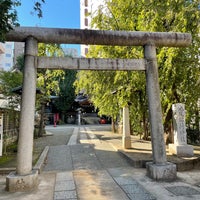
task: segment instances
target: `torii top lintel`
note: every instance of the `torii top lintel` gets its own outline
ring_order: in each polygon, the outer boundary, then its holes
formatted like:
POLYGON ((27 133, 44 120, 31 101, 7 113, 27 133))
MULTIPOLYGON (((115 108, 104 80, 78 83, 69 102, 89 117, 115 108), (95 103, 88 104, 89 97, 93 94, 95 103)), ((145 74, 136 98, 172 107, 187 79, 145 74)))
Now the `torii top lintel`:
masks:
POLYGON ((99 45, 136 46, 143 46, 151 43, 159 47, 165 46, 168 47, 185 47, 190 45, 192 39, 191 34, 187 33, 167 32, 152 32, 130 31, 117 31, 99 30, 77 29, 54 28, 34 27, 16 27, 6 35, 6 41, 25 42, 27 37, 31 36, 37 39, 38 42, 46 43, 69 44, 82 44, 99 45))

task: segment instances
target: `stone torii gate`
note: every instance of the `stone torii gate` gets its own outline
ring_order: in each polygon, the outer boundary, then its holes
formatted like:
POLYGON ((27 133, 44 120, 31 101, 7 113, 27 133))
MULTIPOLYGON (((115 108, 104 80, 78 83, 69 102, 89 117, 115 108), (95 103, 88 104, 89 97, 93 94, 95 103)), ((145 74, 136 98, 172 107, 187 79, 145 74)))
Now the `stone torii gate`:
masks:
POLYGON ((141 70, 146 71, 146 80, 151 130, 153 161, 147 164, 147 175, 156 180, 172 180, 176 178, 176 167, 174 164, 167 162, 163 131, 161 105, 160 100, 160 92, 158 78, 158 70, 156 58, 156 47, 185 47, 191 44, 191 35, 186 33, 143 32, 110 31, 94 30, 65 29, 29 27, 18 27, 8 33, 6 37, 6 41, 25 42, 25 63, 23 83, 22 101, 20 123, 17 162, 17 167, 16 172, 9 174, 6 179, 6 186, 8 191, 25 191, 37 187, 38 181, 38 172, 32 169, 33 140, 34 122, 35 103, 36 77, 37 68, 61 69, 94 70, 141 70), (144 46, 144 59, 108 59, 64 58, 57 58, 37 57, 38 46, 38 42, 47 43, 70 44, 110 45, 127 46, 144 46))

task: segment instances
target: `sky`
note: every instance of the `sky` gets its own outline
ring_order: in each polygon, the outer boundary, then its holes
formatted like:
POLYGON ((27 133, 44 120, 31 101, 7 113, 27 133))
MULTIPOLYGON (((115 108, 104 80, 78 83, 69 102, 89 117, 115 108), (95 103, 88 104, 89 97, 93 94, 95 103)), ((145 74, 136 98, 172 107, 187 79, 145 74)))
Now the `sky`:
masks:
MULTIPOLYGON (((21 6, 17 8, 18 17, 18 21, 21 27, 22 26, 30 26, 35 27, 37 26, 41 27, 60 28, 80 28, 80 0, 45 0, 45 4, 42 4, 42 7, 43 17, 39 19, 33 9, 34 4, 34 0, 21 0, 21 6)), ((79 53, 80 53, 79 45, 65 45, 66 48, 77 48, 79 53)))

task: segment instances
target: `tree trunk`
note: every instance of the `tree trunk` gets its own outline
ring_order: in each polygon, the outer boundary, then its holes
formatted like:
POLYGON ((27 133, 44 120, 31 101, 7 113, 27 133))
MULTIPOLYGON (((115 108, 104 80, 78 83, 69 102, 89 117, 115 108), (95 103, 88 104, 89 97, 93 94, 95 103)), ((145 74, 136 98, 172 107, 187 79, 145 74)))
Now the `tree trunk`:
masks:
POLYGON ((38 137, 42 137, 44 132, 44 116, 45 112, 44 114, 45 110, 45 104, 43 103, 42 102, 41 107, 40 120, 38 133, 38 137))
POLYGON ((173 143, 174 142, 173 139, 173 132, 172 117, 172 109, 170 108, 167 113, 164 124, 164 131, 166 135, 166 140, 165 142, 167 146, 169 143, 173 143))
POLYGON ((167 134, 166 137, 166 145, 168 145, 170 143, 174 143, 174 137, 173 130, 173 126, 171 122, 168 126, 168 127, 165 132, 167 134))
POLYGON ((115 121, 112 116, 112 125, 111 123, 112 128, 112 132, 115 133, 116 133, 115 121))
POLYGON ((198 108, 195 112, 195 123, 196 129, 199 133, 200 129, 199 124, 200 126, 199 120, 200 118, 198 108))
POLYGON ((148 140, 148 135, 149 137, 148 130, 148 124, 146 118, 145 111, 143 114, 143 132, 144 130, 142 139, 144 140, 148 140))

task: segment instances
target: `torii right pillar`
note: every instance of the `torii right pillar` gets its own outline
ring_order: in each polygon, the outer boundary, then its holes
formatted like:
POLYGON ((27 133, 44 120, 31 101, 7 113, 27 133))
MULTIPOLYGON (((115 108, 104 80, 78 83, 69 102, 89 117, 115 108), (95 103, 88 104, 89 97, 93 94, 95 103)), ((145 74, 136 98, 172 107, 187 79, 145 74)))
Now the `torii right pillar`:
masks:
POLYGON ((144 46, 144 56, 146 60, 146 78, 148 101, 149 112, 150 120, 151 136, 152 150, 153 158, 153 162, 149 162, 146 164, 147 172, 147 176, 148 176, 156 180, 169 180, 167 181, 173 180, 177 177, 176 166, 175 164, 168 162, 167 163, 166 155, 166 151, 164 139, 164 131, 162 121, 162 116, 160 98, 160 92, 158 75, 158 71, 156 55, 156 46, 153 44, 148 44, 144 46))

